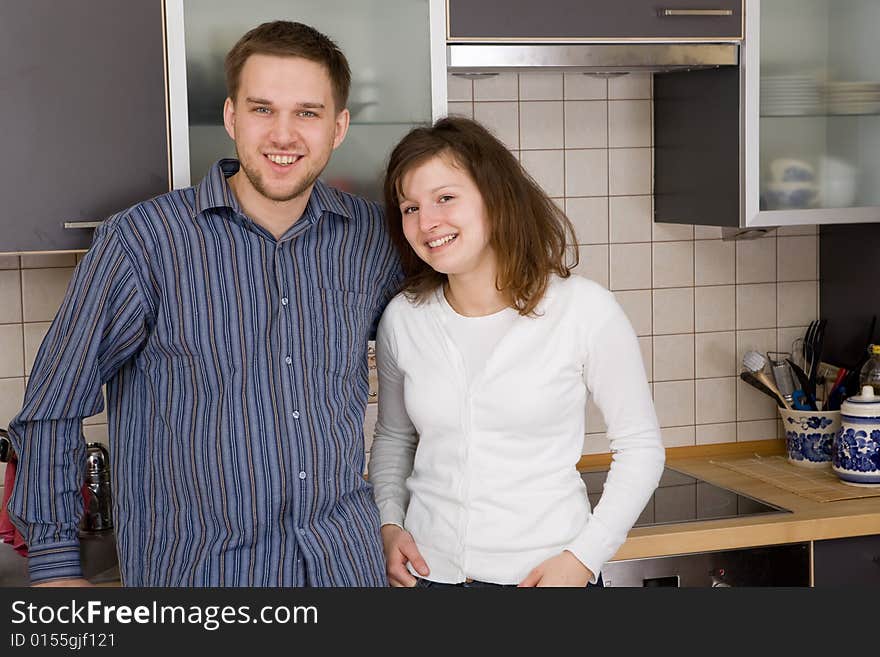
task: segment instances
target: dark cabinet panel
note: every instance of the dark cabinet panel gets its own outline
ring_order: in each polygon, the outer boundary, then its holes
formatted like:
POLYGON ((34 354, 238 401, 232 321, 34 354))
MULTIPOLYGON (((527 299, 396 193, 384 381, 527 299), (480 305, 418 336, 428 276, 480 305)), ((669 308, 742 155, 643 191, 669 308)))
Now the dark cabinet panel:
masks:
POLYGON ((854 366, 864 357, 869 343, 880 343, 880 287, 876 284, 880 277, 880 260, 877 256, 880 245, 880 224, 833 224, 821 226, 819 236, 820 316, 828 320, 824 339, 822 361, 849 368, 854 366), (873 332, 871 328, 876 316, 873 332))
POLYGON ((841 587, 848 587, 852 586, 880 588, 880 535, 865 536, 817 541, 813 542, 814 558, 814 586, 841 587))
POLYGON ((54 0, 4 0, 0 7, 0 121, 4 132, 2 168, 0 175, 0 252, 81 249, 91 244, 92 229, 63 229, 64 221, 98 221, 141 200, 169 190, 169 183, 162 0, 80 0, 71 3, 54 0))
POLYGON ((546 0, 539 2, 531 0, 448 0, 449 40, 536 39, 715 39, 720 40, 741 39, 743 26, 742 0, 714 0, 697 4, 690 0, 627 0, 546 0), (715 13, 693 13, 708 11, 715 13))
POLYGON ((740 222, 740 67, 721 67, 715 69, 681 72, 658 73, 654 75, 654 209, 654 220, 660 222, 737 227, 740 222))

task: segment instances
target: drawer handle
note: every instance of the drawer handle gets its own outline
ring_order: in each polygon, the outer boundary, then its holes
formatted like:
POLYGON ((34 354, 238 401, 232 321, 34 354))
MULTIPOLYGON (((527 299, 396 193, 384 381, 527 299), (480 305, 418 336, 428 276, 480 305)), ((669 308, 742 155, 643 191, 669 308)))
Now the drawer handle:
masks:
POLYGON ((68 222, 64 222, 63 227, 66 229, 82 229, 97 228, 104 222, 100 221, 70 221, 68 222))
POLYGON ((663 9, 661 15, 666 17, 687 16, 691 17, 696 16, 733 16, 733 10, 729 9, 663 9))

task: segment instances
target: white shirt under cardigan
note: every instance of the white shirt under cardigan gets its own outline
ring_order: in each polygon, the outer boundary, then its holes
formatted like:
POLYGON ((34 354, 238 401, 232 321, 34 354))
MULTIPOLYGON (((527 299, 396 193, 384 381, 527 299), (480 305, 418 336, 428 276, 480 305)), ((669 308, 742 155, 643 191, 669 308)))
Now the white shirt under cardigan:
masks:
POLYGON ((535 317, 517 316, 470 382, 460 349, 447 330, 454 313, 440 290, 420 305, 400 294, 391 301, 379 325, 376 348, 379 383, 379 412, 368 471, 383 524, 399 524, 411 533, 430 570, 429 580, 455 584, 468 578, 504 584, 518 584, 536 565, 568 549, 596 575, 618 550, 658 484, 665 458, 660 433, 637 339, 626 316, 610 292, 592 281, 574 275, 566 280, 553 276, 535 317), (591 511, 584 484, 575 467, 582 453, 587 395, 591 394, 605 420, 613 460, 600 501, 591 511))

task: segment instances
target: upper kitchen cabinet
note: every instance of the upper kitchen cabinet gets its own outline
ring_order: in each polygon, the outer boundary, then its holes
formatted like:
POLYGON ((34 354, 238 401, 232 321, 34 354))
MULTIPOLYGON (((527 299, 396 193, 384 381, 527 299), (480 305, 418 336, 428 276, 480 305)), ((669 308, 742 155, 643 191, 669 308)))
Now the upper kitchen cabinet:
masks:
POLYGON ((178 29, 169 32, 169 67, 174 187, 197 183, 217 159, 234 156, 234 145, 223 127, 222 110, 226 94, 223 63, 226 53, 245 32, 263 22, 280 19, 300 22, 313 26, 333 39, 346 55, 353 74, 348 106, 352 122, 343 144, 334 153, 322 178, 332 186, 376 200, 381 200, 381 180, 390 150, 413 127, 428 124, 446 113, 445 27, 445 5, 443 0, 256 0, 245 4, 237 0, 166 0, 167 9, 178 29))
POLYGON ((667 0, 659 3, 653 0, 546 0, 539 2, 532 0, 448 0, 448 38, 450 42, 462 41, 473 42, 514 40, 521 41, 569 40, 574 41, 617 41, 629 39, 668 41, 697 40, 737 40, 742 38, 743 21, 741 0, 715 0, 697 4, 690 0, 667 0))
POLYGON ((0 185, 3 208, 0 217, 0 252, 82 250, 91 245, 93 226, 110 215, 144 199, 170 190, 162 0, 80 0, 72 3, 53 0, 0 1, 0 124, 4 127, 3 154, 5 163, 0 185))
POLYGON ((747 0, 741 65, 737 74, 722 69, 685 73, 657 73, 654 79, 655 127, 655 221, 747 227, 870 222, 880 221, 880 44, 875 33, 880 21, 880 3, 875 0, 747 0))
POLYGON ((753 15, 748 18, 745 69, 745 217, 747 225, 782 225, 800 223, 847 223, 880 221, 880 43, 877 38, 877 27, 880 23, 880 4, 875 0, 764 0, 748 4, 753 15))

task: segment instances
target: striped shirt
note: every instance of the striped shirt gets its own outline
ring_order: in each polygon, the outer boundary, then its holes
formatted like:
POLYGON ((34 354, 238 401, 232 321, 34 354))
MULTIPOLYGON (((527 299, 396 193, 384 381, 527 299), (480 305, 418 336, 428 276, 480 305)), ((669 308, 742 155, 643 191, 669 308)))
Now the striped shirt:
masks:
POLYGON ((279 240, 244 215, 225 178, 238 171, 238 160, 220 160, 199 185, 161 195, 111 217, 96 231, 93 244, 75 271, 66 296, 36 358, 22 410, 9 427, 20 464, 9 511, 27 541, 31 582, 80 576, 78 528, 86 451, 80 421, 102 410, 102 384, 106 383, 115 529, 123 585, 132 586, 385 586, 386 580, 378 517, 370 486, 364 479, 363 421, 368 391, 366 349, 382 311, 400 283, 400 267, 377 205, 316 182, 302 217, 279 240))

